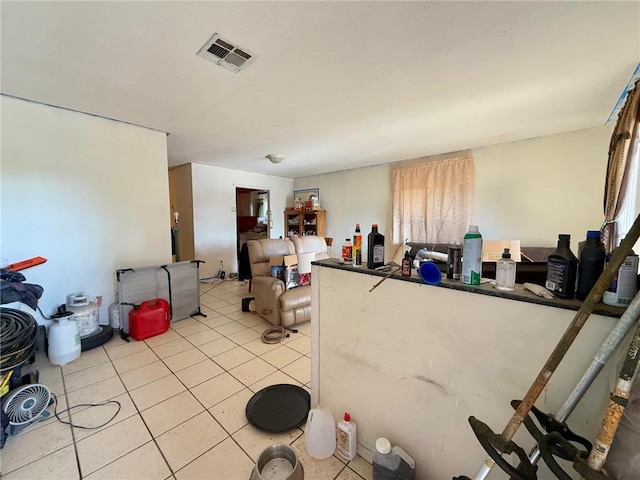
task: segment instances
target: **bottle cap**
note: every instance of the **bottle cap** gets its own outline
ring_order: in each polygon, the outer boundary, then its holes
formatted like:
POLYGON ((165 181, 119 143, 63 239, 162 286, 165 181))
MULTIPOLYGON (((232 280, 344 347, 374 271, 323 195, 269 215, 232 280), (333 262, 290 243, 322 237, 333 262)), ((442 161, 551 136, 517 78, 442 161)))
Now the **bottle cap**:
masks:
POLYGON ((345 412, 344 415, 344 421, 346 422, 350 422, 351 418, 350 419, 350 414, 347 412, 345 412))
POLYGON ((372 227, 378 227, 378 224, 374 224, 376 223, 372 224, 372 227))
POLYGON ((389 440, 383 437, 379 437, 376 441, 375 447, 378 452, 382 454, 387 454, 391 452, 391 444, 389 440))
POLYGON ((587 231, 586 237, 589 238, 598 238, 598 240, 601 236, 601 232, 599 231, 587 231))
POLYGON ((502 255, 502 258, 510 259, 511 258, 510 249, 508 248, 504 248, 504 251, 502 255))
POLYGON ((469 225, 469 232, 475 233, 479 233, 478 226, 474 225, 469 225))
POLYGON ((352 240, 350 238, 346 238, 345 241, 348 242, 352 240))

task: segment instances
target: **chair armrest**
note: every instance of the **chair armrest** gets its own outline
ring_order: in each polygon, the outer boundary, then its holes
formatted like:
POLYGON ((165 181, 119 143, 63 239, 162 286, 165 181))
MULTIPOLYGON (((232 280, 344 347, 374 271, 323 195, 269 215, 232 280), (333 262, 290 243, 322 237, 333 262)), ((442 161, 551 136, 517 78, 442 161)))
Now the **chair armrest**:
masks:
POLYGON ((279 296, 286 290, 285 287, 284 282, 278 278, 265 276, 257 276, 252 279, 253 284, 253 288, 257 288, 263 290, 263 291, 267 290, 272 291, 279 296))
POLYGON ((283 282, 275 277, 257 276, 252 279, 253 284, 252 293, 255 299, 256 312, 274 325, 280 325, 280 316, 279 301, 280 297, 286 290, 283 282))

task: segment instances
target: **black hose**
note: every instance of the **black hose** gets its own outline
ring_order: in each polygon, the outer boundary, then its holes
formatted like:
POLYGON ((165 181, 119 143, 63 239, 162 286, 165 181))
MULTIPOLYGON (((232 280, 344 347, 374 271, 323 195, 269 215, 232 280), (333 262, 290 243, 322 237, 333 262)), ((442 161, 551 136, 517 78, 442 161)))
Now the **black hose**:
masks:
POLYGON ((37 323, 33 316, 23 311, 7 308, 0 308, 0 375, 14 369, 29 360, 35 351, 37 342, 37 323))

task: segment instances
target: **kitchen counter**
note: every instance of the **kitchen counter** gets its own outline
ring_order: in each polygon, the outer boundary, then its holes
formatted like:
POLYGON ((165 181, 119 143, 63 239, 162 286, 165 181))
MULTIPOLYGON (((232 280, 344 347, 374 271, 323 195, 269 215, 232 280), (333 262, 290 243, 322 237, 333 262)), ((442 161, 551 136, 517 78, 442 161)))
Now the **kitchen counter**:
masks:
MULTIPOLYGON (((479 294, 543 305, 577 311, 583 303, 578 300, 567 300, 559 298, 549 299, 537 296, 525 289, 523 285, 516 284, 513 292, 502 291, 498 290, 489 282, 476 286, 466 285, 457 280, 448 280, 443 273, 441 283, 437 286, 428 286, 436 288, 444 288, 469 292, 479 294)), ((332 259, 328 259, 313 263, 320 266, 380 277, 385 277, 390 272, 384 272, 368 269, 365 265, 358 267, 346 264, 341 264, 332 259)), ((625 307, 617 307, 599 303, 592 313, 619 318, 624 311, 625 307)), ((391 278, 398 280, 426 285, 419 276, 416 270, 412 268, 412 275, 408 277, 401 276, 399 268, 397 272, 392 274, 391 278)), ((383 288, 384 284, 377 288, 383 288)))

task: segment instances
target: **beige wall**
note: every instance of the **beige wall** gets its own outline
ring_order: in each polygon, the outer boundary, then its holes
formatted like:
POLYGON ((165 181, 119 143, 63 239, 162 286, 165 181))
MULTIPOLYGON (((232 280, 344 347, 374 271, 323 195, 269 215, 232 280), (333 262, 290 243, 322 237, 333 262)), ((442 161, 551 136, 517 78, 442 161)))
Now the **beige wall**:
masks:
POLYGON ((220 260, 223 260, 227 272, 237 272, 236 187, 242 187, 270 191, 270 206, 272 214, 271 237, 276 239, 283 234, 283 214, 288 199, 293 193, 293 179, 198 164, 192 164, 193 213, 194 229, 194 245, 196 258, 207 262, 200 267, 200 277, 212 276, 217 273, 220 260))
POLYGON ((577 252, 577 242, 585 239, 586 231, 599 229, 603 220, 603 197, 611 127, 601 127, 575 132, 473 149, 476 168, 476 221, 486 239, 520 239, 524 245, 538 246, 555 245, 559 233, 571 233, 572 248, 577 252))
POLYGON ((115 269, 167 263, 171 260, 170 231, 167 219, 169 208, 166 137, 165 133, 84 114, 3 96, 1 100, 2 119, 1 232, 2 265, 40 255, 48 259, 47 263, 23 271, 28 281, 45 287, 39 306, 47 316, 73 292, 83 291, 90 296, 104 296, 99 321, 108 323, 107 307, 114 299, 116 288, 115 269))
MULTIPOLYGON (((609 143, 612 125, 557 135, 472 149, 476 171, 476 221, 485 239, 520 239, 526 246, 554 246, 559 233, 571 233, 573 247, 585 236, 586 230, 599 228, 603 220, 602 201, 609 143)), ((393 164, 389 164, 294 179, 294 189, 320 187, 321 206, 327 210, 327 235, 339 239, 352 235, 355 223, 360 222, 368 233, 371 223, 379 223, 388 241, 391 237, 392 216, 390 175, 393 164)), ((396 248, 387 245, 386 255, 389 259, 396 248)))
MULTIPOLYGON (((359 453, 370 460, 376 438, 383 436, 406 450, 417 462, 417 479, 444 479, 463 474, 473 477, 486 455, 468 425, 468 416, 474 415, 500 433, 513 413, 508 402, 523 397, 573 317, 573 311, 391 279, 369 292, 380 277, 314 266, 314 301, 312 323, 312 391, 319 393, 319 406, 330 409, 337 420, 348 410, 358 427, 359 453)), ((555 414, 591 362, 593 355, 617 320, 593 314, 535 405, 555 414)), ((600 421, 609 390, 608 385, 612 368, 608 364, 568 421, 577 434, 592 438, 600 421)), ((534 445, 523 426, 514 440, 527 451, 534 445)), ((555 478, 541 467, 540 479, 555 478)), ((492 474, 492 478, 505 478, 499 474, 492 474)))
POLYGON ((171 208, 171 216, 170 221, 173 226, 173 211, 179 212, 179 246, 180 261, 195 260, 193 217, 193 198, 191 174, 191 164, 186 164, 169 170, 169 189, 171 208))

